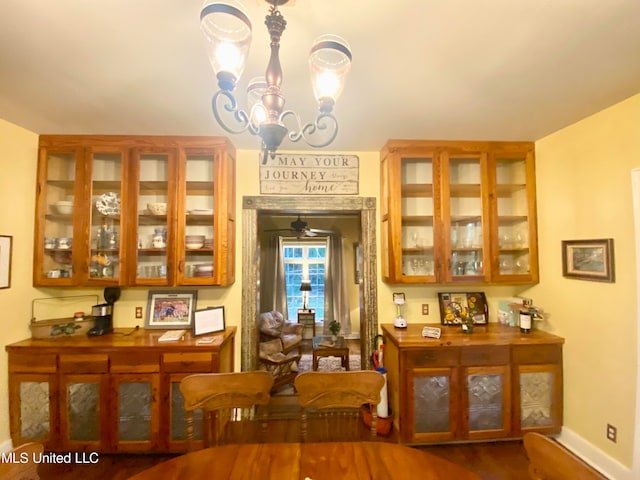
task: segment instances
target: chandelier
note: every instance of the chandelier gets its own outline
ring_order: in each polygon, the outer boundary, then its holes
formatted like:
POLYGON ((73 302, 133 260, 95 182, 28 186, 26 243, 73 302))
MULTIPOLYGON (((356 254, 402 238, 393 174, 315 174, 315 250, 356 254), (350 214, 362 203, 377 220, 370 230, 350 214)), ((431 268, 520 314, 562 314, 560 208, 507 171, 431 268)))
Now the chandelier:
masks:
POLYGON ((239 3, 235 0, 223 2, 206 1, 200 15, 201 28, 207 40, 209 59, 217 79, 219 89, 212 98, 212 110, 217 121, 224 130, 232 134, 237 134, 248 131, 262 139, 262 162, 266 163, 268 156, 274 157, 285 136, 292 142, 303 140, 312 148, 322 148, 332 143, 338 132, 338 122, 332 112, 336 101, 343 89, 346 76, 350 68, 352 56, 349 46, 342 38, 334 35, 323 35, 314 40, 308 59, 313 90, 320 109, 314 122, 302 124, 299 116, 291 110, 284 110, 285 99, 281 92, 283 76, 279 57, 280 39, 287 23, 277 8, 290 0, 263 0, 271 5, 265 21, 270 37, 270 57, 265 76, 250 79, 247 89, 247 110, 240 109, 233 92, 244 69, 250 46, 252 31, 251 22, 239 3), (292 126, 291 130, 285 125, 285 121, 292 126))

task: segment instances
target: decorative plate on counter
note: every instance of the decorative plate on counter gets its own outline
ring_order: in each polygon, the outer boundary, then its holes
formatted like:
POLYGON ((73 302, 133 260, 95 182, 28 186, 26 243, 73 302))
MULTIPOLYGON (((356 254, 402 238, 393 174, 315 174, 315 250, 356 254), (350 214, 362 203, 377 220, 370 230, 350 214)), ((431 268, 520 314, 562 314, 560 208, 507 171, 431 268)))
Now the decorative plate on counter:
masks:
POLYGON ((116 215, 120 214, 120 199, 118 194, 114 192, 109 192, 100 196, 96 202, 96 206, 99 212, 104 215, 116 215))

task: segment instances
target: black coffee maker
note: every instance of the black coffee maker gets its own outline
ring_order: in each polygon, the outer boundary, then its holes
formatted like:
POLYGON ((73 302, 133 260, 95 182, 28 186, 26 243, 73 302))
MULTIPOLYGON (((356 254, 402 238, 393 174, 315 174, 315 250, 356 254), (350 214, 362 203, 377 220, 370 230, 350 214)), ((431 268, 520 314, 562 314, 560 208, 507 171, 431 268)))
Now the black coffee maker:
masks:
POLYGON ((96 324, 87 333, 88 336, 100 336, 113 332, 113 308, 114 304, 120 297, 121 291, 119 287, 107 287, 104 291, 104 296, 106 303, 95 305, 92 308, 92 316, 96 324))

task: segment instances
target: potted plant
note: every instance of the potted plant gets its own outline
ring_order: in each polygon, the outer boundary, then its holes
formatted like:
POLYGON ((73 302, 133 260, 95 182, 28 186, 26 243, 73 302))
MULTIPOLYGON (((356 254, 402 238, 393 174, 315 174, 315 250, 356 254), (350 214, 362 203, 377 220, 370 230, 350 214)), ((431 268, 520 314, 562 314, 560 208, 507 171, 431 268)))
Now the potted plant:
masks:
POLYGON ((333 320, 328 326, 329 329, 332 335, 332 341, 336 341, 337 337, 340 332, 341 326, 340 322, 333 320))

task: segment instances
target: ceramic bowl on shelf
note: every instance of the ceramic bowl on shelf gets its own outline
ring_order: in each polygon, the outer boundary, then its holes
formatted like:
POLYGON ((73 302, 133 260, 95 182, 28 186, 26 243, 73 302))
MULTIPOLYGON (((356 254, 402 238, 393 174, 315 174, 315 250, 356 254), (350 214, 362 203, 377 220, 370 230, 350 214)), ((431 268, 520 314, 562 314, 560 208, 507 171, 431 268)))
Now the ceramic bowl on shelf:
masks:
POLYGON ((73 210, 73 202, 71 201, 57 201, 54 205, 55 210, 60 214, 64 215, 68 215, 72 214, 73 210))
POLYGON ((152 202, 154 203, 149 203, 147 204, 147 208, 151 214, 156 215, 165 215, 167 212, 167 204, 162 202, 152 202))
POLYGON ((201 249, 204 245, 205 239, 205 235, 185 235, 185 244, 187 249, 201 249))

